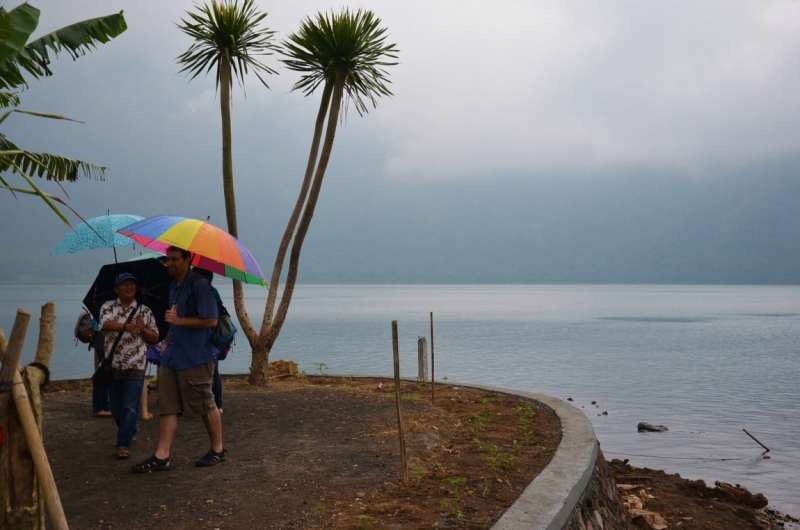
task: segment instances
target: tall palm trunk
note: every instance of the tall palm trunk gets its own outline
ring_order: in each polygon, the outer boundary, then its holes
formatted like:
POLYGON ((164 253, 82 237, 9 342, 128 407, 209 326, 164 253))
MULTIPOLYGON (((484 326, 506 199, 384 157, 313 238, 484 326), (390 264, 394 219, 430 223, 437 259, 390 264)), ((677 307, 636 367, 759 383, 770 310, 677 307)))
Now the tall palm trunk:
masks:
MULTIPOLYGON (((238 227, 233 176, 232 145, 230 90, 232 80, 230 62, 226 60, 220 60, 220 107, 222 126, 222 166, 224 199, 228 232, 238 239, 238 227)), ((255 331, 246 309, 242 284, 234 279, 233 286, 234 310, 246 336, 255 335, 255 331)))
POLYGON ((340 72, 336 76, 332 97, 325 138, 313 183, 292 247, 286 283, 274 320, 267 335, 267 344, 271 346, 277 338, 286 317, 297 278, 300 255, 303 243, 311 222, 319 196, 325 173, 331 154, 339 118, 345 80, 345 74, 340 72))
POLYGON ((230 106, 231 68, 229 60, 220 60, 220 104, 222 127, 222 163, 224 199, 228 232, 238 239, 238 231, 233 174, 232 149, 232 140, 230 106))
POLYGON ((279 246, 271 278, 269 292, 262 327, 262 333, 270 326, 277 296, 280 277, 288 248, 296 229, 297 223, 306 200, 316 165, 319 152, 319 147, 333 89, 333 83, 326 81, 315 125, 314 134, 301 190, 279 246))
POLYGON ((255 344, 251 341, 252 354, 250 384, 263 385, 267 383, 269 353, 280 332, 286 317, 296 282, 300 252, 312 218, 332 149, 339 117, 345 76, 338 74, 334 83, 326 83, 317 119, 314 137, 303 184, 296 206, 286 230, 279 251, 282 253, 275 263, 267 306, 260 334, 255 344), (274 320, 270 321, 277 296, 277 286, 285 255, 293 234, 294 236, 287 279, 274 320), (317 156, 326 114, 328 114, 324 143, 317 163, 317 156), (294 231, 302 208, 302 215, 295 235, 294 231), (314 183, 310 186, 312 173, 314 183))

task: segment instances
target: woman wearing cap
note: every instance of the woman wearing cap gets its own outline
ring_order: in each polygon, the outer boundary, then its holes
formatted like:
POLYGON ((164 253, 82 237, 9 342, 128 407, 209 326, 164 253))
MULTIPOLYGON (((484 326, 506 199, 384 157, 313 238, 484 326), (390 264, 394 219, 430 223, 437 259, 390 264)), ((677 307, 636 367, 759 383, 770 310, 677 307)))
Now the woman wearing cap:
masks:
POLYGON ((111 411, 118 428, 116 451, 117 457, 121 459, 130 458, 131 443, 136 432, 145 373, 147 343, 153 344, 158 341, 158 332, 154 316, 149 308, 136 300, 137 284, 136 278, 131 273, 121 273, 115 277, 114 290, 118 298, 103 304, 100 311, 100 329, 105 332, 105 347, 106 355, 112 356, 111 367, 111 382, 109 388, 111 411), (115 350, 114 345, 119 336, 119 340, 115 350))

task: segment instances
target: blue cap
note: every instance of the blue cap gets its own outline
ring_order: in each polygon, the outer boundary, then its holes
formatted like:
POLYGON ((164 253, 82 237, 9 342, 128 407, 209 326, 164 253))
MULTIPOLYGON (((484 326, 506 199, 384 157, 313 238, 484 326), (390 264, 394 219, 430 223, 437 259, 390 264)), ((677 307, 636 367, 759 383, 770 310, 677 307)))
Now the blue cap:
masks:
POLYGON ((136 278, 133 274, 129 273, 121 273, 116 276, 114 283, 114 287, 115 287, 127 280, 132 280, 136 283, 138 284, 138 282, 136 278))

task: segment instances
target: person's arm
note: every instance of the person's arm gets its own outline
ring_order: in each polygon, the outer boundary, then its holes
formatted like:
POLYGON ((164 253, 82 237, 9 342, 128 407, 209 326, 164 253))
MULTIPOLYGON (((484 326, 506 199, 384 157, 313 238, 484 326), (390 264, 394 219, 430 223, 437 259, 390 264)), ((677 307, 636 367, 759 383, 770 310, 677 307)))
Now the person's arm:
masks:
POLYGON ((195 302, 197 305, 198 317, 178 317, 177 310, 169 309, 165 316, 166 322, 180 326, 197 329, 212 328, 216 327, 218 319, 217 306, 216 301, 207 282, 201 278, 197 278, 191 288, 195 290, 195 302))
POLYGON ((216 327, 218 318, 179 317, 176 311, 172 310, 167 310, 165 317, 166 322, 175 325, 191 328, 200 329, 216 327))
POLYGON ((137 329, 146 343, 151 344, 158 342, 158 331, 153 314, 149 307, 144 306, 141 311, 142 314, 137 318, 137 329))

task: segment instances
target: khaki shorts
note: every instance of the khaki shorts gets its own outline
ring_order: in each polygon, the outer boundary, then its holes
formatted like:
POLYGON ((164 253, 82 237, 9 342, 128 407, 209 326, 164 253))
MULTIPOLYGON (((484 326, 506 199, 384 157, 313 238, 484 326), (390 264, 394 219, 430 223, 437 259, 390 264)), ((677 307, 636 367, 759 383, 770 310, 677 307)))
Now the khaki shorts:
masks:
POLYGON ((207 363, 183 370, 174 370, 161 366, 158 372, 158 399, 159 415, 177 414, 189 417, 198 417, 213 411, 216 407, 212 390, 214 367, 214 360, 207 363))

